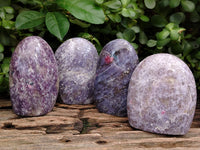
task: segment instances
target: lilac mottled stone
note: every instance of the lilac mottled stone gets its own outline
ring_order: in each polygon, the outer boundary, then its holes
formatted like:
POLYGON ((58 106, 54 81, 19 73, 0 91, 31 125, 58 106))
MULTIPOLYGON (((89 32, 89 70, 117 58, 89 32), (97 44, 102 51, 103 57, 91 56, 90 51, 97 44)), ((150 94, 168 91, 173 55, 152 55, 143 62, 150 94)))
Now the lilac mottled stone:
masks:
POLYGON ((187 133, 191 125, 193 118, 195 110, 196 104, 196 96, 197 98, 195 81, 192 73, 187 65, 181 60, 175 56, 168 54, 155 54, 144 59, 137 67, 133 72, 129 86, 128 93, 127 107, 128 113, 129 122, 132 127, 146 131, 160 134, 177 135, 183 135, 187 133))
POLYGON ((93 103, 94 80, 96 74, 96 70, 98 58, 98 54, 96 49, 92 43, 85 39, 81 38, 73 38, 64 42, 56 51, 55 56, 57 60, 59 72, 60 86, 60 95, 63 102, 63 103, 68 104, 86 104, 93 103))
POLYGON ((43 115, 49 112, 53 109, 58 93, 59 84, 57 63, 52 50, 48 43, 41 38, 36 36, 31 36, 24 39, 19 43, 14 52, 11 59, 10 68, 9 83, 10 89, 10 93, 13 109, 13 110, 17 115, 26 116, 36 116, 43 115))
POLYGON ((130 79, 132 73, 138 63, 138 57, 134 49, 128 41, 121 39, 117 39, 112 41, 105 45, 101 52, 99 62, 98 61, 97 73, 95 81, 95 92, 94 90, 95 98, 95 102, 98 109, 101 112, 118 116, 126 116, 127 114, 126 105, 127 107, 127 96, 128 86, 130 79))

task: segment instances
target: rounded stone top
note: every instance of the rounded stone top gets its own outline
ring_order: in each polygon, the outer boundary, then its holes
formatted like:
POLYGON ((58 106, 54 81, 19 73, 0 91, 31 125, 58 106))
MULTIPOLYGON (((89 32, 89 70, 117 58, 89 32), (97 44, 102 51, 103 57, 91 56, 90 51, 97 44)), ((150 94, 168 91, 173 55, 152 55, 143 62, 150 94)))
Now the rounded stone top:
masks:
POLYGON ((134 71, 131 78, 129 85, 128 93, 127 106, 130 125, 134 127, 146 131, 162 134, 182 135, 186 133, 189 129, 193 118, 196 105, 196 97, 197 99, 196 86, 195 81, 192 73, 187 65, 180 59, 174 55, 161 53, 162 54, 155 54, 148 57, 141 61, 134 71))

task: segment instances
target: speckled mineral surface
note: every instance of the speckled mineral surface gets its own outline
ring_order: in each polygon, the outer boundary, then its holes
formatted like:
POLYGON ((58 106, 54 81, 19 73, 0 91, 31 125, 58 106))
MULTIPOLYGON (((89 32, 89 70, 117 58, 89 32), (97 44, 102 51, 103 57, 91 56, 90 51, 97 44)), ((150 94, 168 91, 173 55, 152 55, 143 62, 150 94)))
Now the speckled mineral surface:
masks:
POLYGON ((58 87, 59 89, 58 80, 58 70, 56 60, 52 50, 48 43, 41 38, 37 36, 31 36, 24 39, 19 43, 14 52, 11 59, 10 68, 9 81, 11 101, 12 101, 13 110, 17 115, 26 116, 36 116, 43 115, 47 113, 53 109, 58 93, 58 87))
POLYGON ((118 116, 126 116, 127 114, 127 94, 129 81, 132 73, 138 63, 138 57, 134 49, 131 44, 127 41, 122 39, 117 39, 112 41, 105 45, 101 52, 99 62, 98 61, 97 73, 95 81, 95 102, 98 109, 101 112, 118 116))
POLYGON ((196 87, 194 78, 192 73, 187 65, 181 60, 175 56, 168 54, 155 54, 144 59, 137 67, 133 72, 129 86, 128 93, 127 107, 129 122, 132 127, 146 131, 160 134, 175 135, 183 135, 187 133, 191 125, 193 118, 195 110, 196 104, 196 87))
POLYGON ((60 86, 60 96, 64 104, 86 104, 93 103, 94 81, 94 77, 95 79, 98 58, 98 54, 96 49, 92 43, 85 39, 81 38, 73 38, 64 42, 56 51, 55 56, 57 60, 59 72, 60 86))

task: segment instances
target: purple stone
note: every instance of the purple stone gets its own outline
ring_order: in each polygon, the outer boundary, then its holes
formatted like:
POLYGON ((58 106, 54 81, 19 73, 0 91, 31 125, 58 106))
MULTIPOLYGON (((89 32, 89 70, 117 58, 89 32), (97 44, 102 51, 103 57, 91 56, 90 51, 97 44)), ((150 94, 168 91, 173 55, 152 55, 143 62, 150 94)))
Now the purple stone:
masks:
POLYGON ((60 96, 64 104, 88 104, 93 103, 94 81, 94 79, 96 74, 96 70, 98 58, 98 54, 96 49, 92 43, 85 39, 81 38, 73 38, 64 42, 56 51, 55 56, 57 60, 59 72, 60 86, 60 96))
POLYGON ((17 115, 24 116, 36 116, 43 115, 51 111, 55 104, 58 93, 59 84, 57 63, 52 50, 48 43, 41 38, 37 36, 31 36, 24 39, 19 43, 14 52, 11 59, 10 68, 9 81, 11 101, 12 101, 13 110, 17 115))
POLYGON ((128 86, 130 79, 132 73, 138 63, 138 57, 134 49, 131 44, 127 41, 122 39, 117 39, 112 41, 105 45, 101 52, 99 62, 98 61, 97 73, 95 81, 95 89, 94 93, 95 97, 95 102, 98 109, 101 112, 118 116, 126 116, 127 114, 127 98, 128 86))
POLYGON ((180 59, 175 56, 168 54, 155 54, 144 59, 137 67, 134 71, 132 75, 131 80, 129 84, 127 104, 127 107, 129 122, 132 127, 146 131, 160 134, 175 135, 183 135, 187 133, 191 125, 195 111, 197 94, 196 89, 195 81, 192 73, 187 65, 180 59))

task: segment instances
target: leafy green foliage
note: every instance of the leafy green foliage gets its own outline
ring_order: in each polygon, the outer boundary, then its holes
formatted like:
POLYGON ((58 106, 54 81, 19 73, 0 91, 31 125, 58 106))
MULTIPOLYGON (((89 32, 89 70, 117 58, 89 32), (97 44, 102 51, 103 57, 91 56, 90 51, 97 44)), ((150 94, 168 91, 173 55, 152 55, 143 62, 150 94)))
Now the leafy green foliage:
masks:
POLYGON ((83 20, 93 24, 100 24, 104 23, 105 19, 105 17, 103 11, 101 7, 97 6, 94 0, 70 0, 72 1, 66 0, 57 0, 57 4, 61 7, 69 11, 72 15, 81 20, 83 20))
POLYGON ((164 27, 167 23, 167 21, 163 16, 159 15, 154 15, 153 17, 152 15, 151 21, 153 26, 158 27, 164 27))
POLYGON ((27 29, 35 27, 43 23, 44 23, 45 15, 43 13, 35 11, 24 11, 22 12, 17 16, 16 21, 16 25, 15 23, 16 29, 27 29))
POLYGON ((0 53, 0 63, 4 58, 4 54, 2 53, 0 53))
POLYGON ((4 47, 1 43, 0 45, 0 52, 1 54, 4 50, 4 47))
POLYGON ((185 19, 185 14, 182 12, 179 12, 172 14, 169 19, 171 23, 172 22, 176 24, 179 24, 183 22, 185 19))
POLYGON ((9 84, 9 70, 10 58, 5 58, 2 63, 1 66, 1 68, 0 68, 2 72, 0 72, 0 93, 2 93, 7 92, 9 84))
POLYGON ((112 9, 119 9, 121 6, 121 2, 118 0, 110 0, 112 1, 105 2, 104 5, 105 6, 112 9))
POLYGON ((140 32, 139 37, 139 42, 142 44, 146 44, 148 40, 147 36, 146 36, 145 32, 140 32))
POLYGON ((3 92, 8 91, 8 84, 9 60, 14 49, 19 41, 27 36, 36 35, 43 37, 51 46, 55 50, 65 40, 72 37, 82 37, 91 41, 97 48, 99 53, 104 45, 113 39, 118 38, 123 38, 130 42, 136 50, 141 60, 150 55, 156 53, 170 53, 179 57, 188 64, 194 74, 199 91, 200 89, 200 54, 199 50, 200 46, 200 1, 196 0, 146 0, 142 1, 136 0, 54 0, 16 0, 10 1, 0 0, 0 84, 0 93, 3 92))
POLYGON ((181 1, 182 0, 169 0, 169 5, 171 8, 175 8, 179 6, 181 1))
POLYGON ((157 45, 157 41, 155 40, 150 39, 150 40, 147 41, 147 46, 149 47, 153 47, 157 45))
POLYGON ((148 19, 150 18, 144 15, 141 15, 140 18, 143 22, 149 22, 150 19, 148 19))
POLYGON ((187 12, 193 12, 195 8, 195 4, 191 1, 187 0, 182 0, 181 3, 183 10, 187 12))
POLYGON ((67 33, 69 29, 69 23, 67 18, 62 14, 58 12, 48 12, 46 16, 46 25, 50 33, 51 33, 57 37, 58 39, 62 40, 67 33))
POLYGON ((9 66, 11 54, 12 53, 7 50, 10 49, 16 45, 16 39, 13 33, 13 30, 15 30, 15 26, 14 15, 15 11, 12 7, 8 6, 10 5, 10 1, 4 1, 0 0, 0 95, 5 95, 5 93, 8 93, 9 78, 9 66))
POLYGON ((156 0, 144 0, 145 6, 150 9, 151 9, 155 8, 156 4, 156 0))

